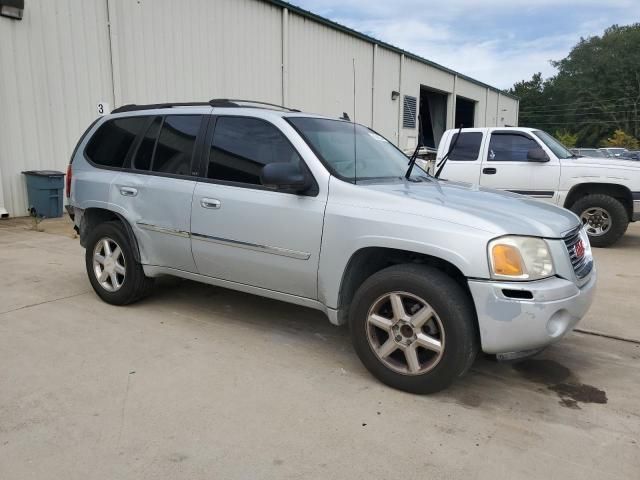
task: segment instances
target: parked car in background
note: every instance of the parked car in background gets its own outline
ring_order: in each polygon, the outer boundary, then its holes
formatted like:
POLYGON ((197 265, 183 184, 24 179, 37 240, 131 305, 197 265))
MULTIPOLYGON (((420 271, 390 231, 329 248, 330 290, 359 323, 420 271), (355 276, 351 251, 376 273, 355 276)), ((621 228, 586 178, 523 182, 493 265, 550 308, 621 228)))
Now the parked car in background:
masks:
POLYGON ((640 161, 640 151, 629 151, 622 155, 622 158, 634 160, 638 161, 639 159, 640 161))
POLYGON ((612 147, 610 148, 599 148, 598 150, 602 151, 607 157, 619 157, 625 153, 629 151, 628 150, 624 148, 612 147))
POLYGON ((374 131, 351 122, 273 107, 250 108, 251 103, 216 99, 208 103, 188 105, 125 106, 93 123, 75 148, 68 171, 69 211, 85 250, 86 273, 94 290, 107 304, 130 304, 148 293, 156 276, 171 275, 323 310, 333 324, 349 323, 352 343, 363 364, 381 381, 405 391, 425 393, 442 389, 469 370, 479 350, 512 358, 534 353, 565 336, 587 312, 595 292, 596 274, 588 237, 578 218, 571 212, 517 195, 433 178, 417 166, 409 173, 407 156, 374 131))
POLYGON ((571 148, 570 151, 576 155, 581 157, 602 158, 608 157, 605 153, 596 148, 571 148))
MULTIPOLYGON (((580 217, 593 246, 604 247, 614 244, 625 232, 629 222, 640 220, 640 163, 618 157, 605 159, 601 158, 577 157, 552 136, 542 130, 520 127, 464 129, 441 174, 442 178, 465 181, 522 194, 570 209, 580 217)), ((444 135, 439 146, 436 163, 444 157, 457 134, 457 130, 448 130, 444 135)))

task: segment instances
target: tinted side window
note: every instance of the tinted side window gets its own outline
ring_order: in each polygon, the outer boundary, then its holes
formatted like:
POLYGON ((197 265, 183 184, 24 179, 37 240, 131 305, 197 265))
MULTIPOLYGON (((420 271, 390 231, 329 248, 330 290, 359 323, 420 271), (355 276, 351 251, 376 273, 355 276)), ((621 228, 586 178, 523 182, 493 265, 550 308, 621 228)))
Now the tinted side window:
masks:
MULTIPOLYGON (((457 142, 449 157, 449 160, 462 161, 473 161, 478 159, 481 144, 483 136, 482 132, 465 132, 460 134, 460 137, 457 142)), ((451 144, 456 141, 458 135, 457 133, 452 136, 451 144)))
POLYGON ((157 172, 181 175, 191 175, 191 164, 193 152, 198 131, 200 127, 202 115, 170 115, 165 118, 155 151, 152 167, 152 171, 157 172))
POLYGON ((157 137, 161 126, 162 117, 156 117, 146 131, 138 148, 133 164, 133 168, 139 170, 149 170, 150 168, 157 137))
POLYGON ((494 161, 528 161, 527 156, 528 151, 535 148, 539 148, 539 145, 533 140, 522 135, 512 134, 501 134, 492 134, 489 147, 488 159, 494 161))
POLYGON ((133 144, 136 137, 144 127, 149 117, 140 116, 135 117, 121 118, 107 121, 97 130, 89 142, 85 151, 88 158, 94 163, 103 166, 119 168, 123 166, 126 156, 133 144))
POLYGON ((235 117, 219 117, 216 124, 209 159, 207 178, 256 185, 260 185, 260 174, 264 165, 275 162, 289 162, 300 163, 301 159, 295 150, 280 131, 274 126, 265 121, 253 118, 235 117))

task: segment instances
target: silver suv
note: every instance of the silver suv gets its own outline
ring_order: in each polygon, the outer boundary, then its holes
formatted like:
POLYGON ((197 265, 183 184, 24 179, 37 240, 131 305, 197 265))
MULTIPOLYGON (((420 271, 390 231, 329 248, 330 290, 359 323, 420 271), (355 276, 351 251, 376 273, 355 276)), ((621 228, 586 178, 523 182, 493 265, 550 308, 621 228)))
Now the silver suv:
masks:
POLYGON ((348 323, 356 352, 370 372, 386 384, 406 391, 423 393, 439 391, 468 370, 479 350, 509 358, 532 354, 567 334, 586 312, 592 300, 596 278, 589 242, 578 218, 570 211, 521 196, 434 178, 416 166, 406 178, 408 158, 384 138, 368 128, 348 121, 238 101, 216 100, 201 104, 128 105, 98 119, 82 136, 72 156, 68 174, 69 211, 86 251, 86 270, 94 290, 105 302, 124 306, 149 293, 155 276, 172 275, 322 310, 335 325, 348 323))

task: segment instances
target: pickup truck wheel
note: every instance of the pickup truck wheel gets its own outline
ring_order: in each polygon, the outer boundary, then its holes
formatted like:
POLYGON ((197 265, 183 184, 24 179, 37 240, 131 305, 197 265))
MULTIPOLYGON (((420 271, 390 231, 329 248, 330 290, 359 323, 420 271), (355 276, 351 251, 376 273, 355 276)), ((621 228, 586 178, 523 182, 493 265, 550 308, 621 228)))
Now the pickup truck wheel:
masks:
POLYGON ((368 370, 380 380, 391 387, 414 393, 432 393, 444 389, 456 378, 464 374, 472 364, 478 352, 474 310, 468 294, 450 277, 435 268, 419 265, 399 265, 384 269, 368 278, 357 291, 350 307, 349 320, 352 343, 359 357, 368 370))
POLYGON ((629 221, 627 211, 621 202, 615 198, 604 194, 592 194, 581 198, 571 206, 571 210, 579 216, 588 234, 591 245, 598 247, 607 247, 618 241, 626 231, 628 226, 629 221))
POLYGON ((105 222, 95 227, 88 235, 85 256, 86 267, 90 282, 94 290, 103 301, 116 305, 125 305, 136 301, 148 294, 153 284, 153 279, 146 277, 140 264, 135 260, 132 247, 120 222, 105 222))

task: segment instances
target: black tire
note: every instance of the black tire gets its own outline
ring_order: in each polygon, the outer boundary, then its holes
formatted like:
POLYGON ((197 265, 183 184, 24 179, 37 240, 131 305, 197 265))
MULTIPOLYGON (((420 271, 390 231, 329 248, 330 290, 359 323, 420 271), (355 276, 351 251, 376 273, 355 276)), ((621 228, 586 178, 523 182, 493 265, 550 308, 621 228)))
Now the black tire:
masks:
POLYGON ((405 264, 389 267, 378 272, 367 279, 356 292, 349 311, 349 322, 352 343, 360 359, 368 370, 382 382, 394 388, 413 393, 433 393, 444 389, 453 381, 464 374, 471 366, 477 355, 479 347, 475 311, 469 294, 453 279, 441 271, 429 266, 405 264), (428 303, 439 317, 445 333, 445 340, 441 358, 432 369, 420 374, 404 374, 393 370, 382 362, 374 351, 368 339, 367 318, 370 309, 378 299, 389 292, 405 292, 419 297, 428 303))
POLYGON ((115 305, 126 305, 137 301, 150 293, 153 283, 153 279, 145 276, 141 264, 135 260, 133 248, 121 222, 117 221, 110 221, 99 224, 89 232, 86 244, 85 259, 86 269, 91 285, 98 296, 107 303, 115 305), (101 285, 94 271, 94 251, 96 244, 106 238, 112 239, 120 247, 124 260, 125 274, 120 288, 115 291, 109 291, 101 285))
POLYGON ((569 208, 580 217, 584 212, 591 208, 600 208, 609 213, 611 225, 605 233, 597 236, 589 234, 588 229, 590 244, 595 247, 607 247, 612 245, 620 239, 626 231, 629 223, 629 219, 627 211, 622 203, 615 198, 605 194, 591 194, 581 198, 569 208))

